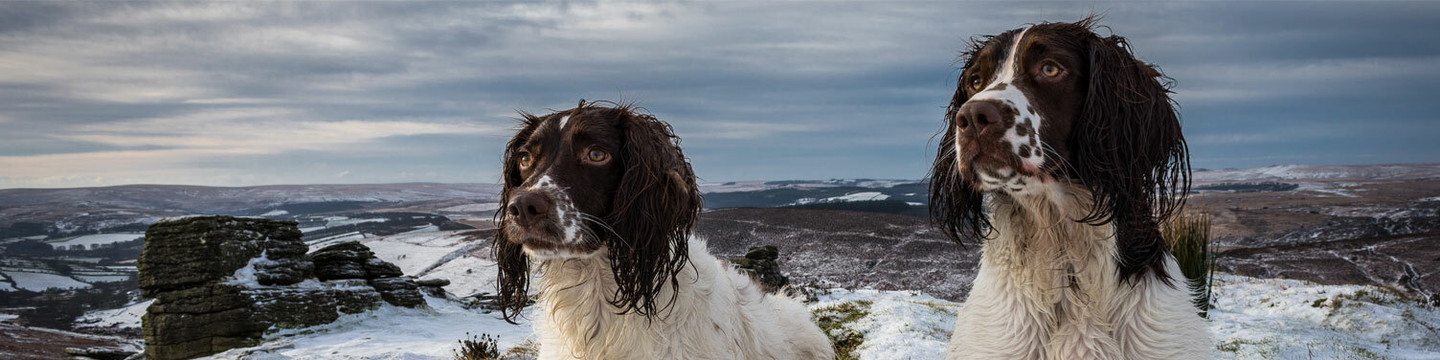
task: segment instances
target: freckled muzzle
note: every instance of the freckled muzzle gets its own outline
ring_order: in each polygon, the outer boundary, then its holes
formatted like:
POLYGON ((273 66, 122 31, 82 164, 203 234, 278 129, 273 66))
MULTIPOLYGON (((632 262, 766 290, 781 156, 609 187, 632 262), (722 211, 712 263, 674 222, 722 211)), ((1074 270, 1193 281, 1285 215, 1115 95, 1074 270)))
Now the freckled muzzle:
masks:
POLYGON ((1019 191, 1026 183, 1023 177, 1035 177, 1040 175, 1039 166, 1044 163, 1036 126, 1039 117, 1030 106, 1017 104, 1012 98, 1018 98, 1020 103, 1028 103, 1021 94, 1013 89, 1007 91, 1000 87, 1001 91, 988 91, 975 98, 964 103, 957 111, 954 117, 957 134, 957 152, 961 172, 981 188, 987 190, 1003 189, 1009 191, 1019 191))
POLYGON ((594 241, 588 241, 583 232, 581 214, 562 190, 555 187, 541 185, 518 191, 512 194, 505 212, 505 221, 510 223, 506 230, 511 232, 508 237, 512 241, 524 245, 524 250, 533 256, 546 257, 563 257, 589 254, 599 247, 594 241))

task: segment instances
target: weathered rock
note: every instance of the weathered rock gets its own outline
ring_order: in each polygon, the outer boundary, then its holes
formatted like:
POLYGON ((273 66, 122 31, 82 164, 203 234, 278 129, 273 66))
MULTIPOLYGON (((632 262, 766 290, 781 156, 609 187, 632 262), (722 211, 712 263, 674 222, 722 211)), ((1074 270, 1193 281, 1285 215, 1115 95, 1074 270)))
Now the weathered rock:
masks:
POLYGON ((409 307, 417 307, 426 303, 416 284, 409 278, 394 277, 396 278, 379 278, 369 280, 369 284, 375 288, 386 302, 396 306, 409 307))
POLYGON ((358 243, 341 243, 306 256, 307 249, 294 222, 218 217, 200 217, 156 224, 149 229, 140 262, 142 290, 156 299, 142 319, 142 332, 146 341, 145 357, 156 360, 185 359, 211 354, 233 348, 257 345, 266 332, 278 328, 296 328, 331 323, 341 315, 372 310, 386 303, 409 307, 423 306, 425 302, 415 283, 404 275, 397 266, 377 259, 368 248, 358 243), (313 281, 312 274, 328 281, 313 281))
POLYGON ((363 267, 365 271, 365 279, 389 278, 402 276, 403 272, 398 266, 380 259, 372 257, 366 260, 363 267))
POLYGON ((229 284, 209 284, 187 289, 161 292, 142 318, 147 358, 161 360, 190 358, 213 353, 237 346, 252 346, 258 344, 260 337, 270 325, 252 320, 251 300, 242 294, 243 287, 229 284))
POLYGON ((447 279, 439 278, 432 278, 428 279, 423 279, 415 281, 418 286, 427 287, 442 287, 450 285, 451 281, 447 279))
POLYGON ((302 257, 298 259, 268 260, 255 263, 256 279, 259 284, 268 286, 273 285, 289 285, 298 283, 309 277, 313 272, 314 267, 313 263, 302 257))
POLYGON ((306 246, 301 240, 301 233, 294 222, 226 217, 196 217, 158 223, 147 230, 145 244, 139 259, 139 286, 145 296, 155 296, 155 292, 182 289, 219 281, 233 275, 235 271, 247 265, 251 259, 263 255, 272 260, 302 261, 306 246))
POLYGON ((450 285, 450 281, 446 279, 431 278, 433 279, 424 279, 415 281, 416 285, 419 286, 419 290, 426 295, 433 297, 440 297, 442 298, 446 296, 443 287, 450 285))
POLYGON ((778 248, 773 245, 764 245, 762 246, 751 247, 745 256, 748 259, 756 261, 774 261, 778 259, 778 248))
POLYGON ((84 359, 107 360, 121 360, 126 359, 136 353, 117 348, 101 347, 94 347, 90 348, 69 348, 65 349, 65 353, 74 357, 84 359))
POLYGON ((298 328, 326 324, 334 321, 344 314, 360 313, 378 308, 381 304, 382 294, 362 280, 338 280, 325 283, 317 288, 291 288, 283 287, 248 289, 243 293, 253 300, 252 308, 257 321, 269 323, 278 328, 298 328))
POLYGON ((309 259, 314 263, 316 277, 321 280, 350 279, 367 279, 367 273, 365 265, 369 259, 374 258, 373 252, 366 246, 357 242, 349 241, 327 246, 316 251, 309 255, 309 259))
POLYGON ((747 272, 758 282, 765 291, 774 292, 789 284, 789 279, 781 273, 777 262, 778 256, 778 248, 772 245, 750 247, 744 258, 731 260, 740 270, 747 272))

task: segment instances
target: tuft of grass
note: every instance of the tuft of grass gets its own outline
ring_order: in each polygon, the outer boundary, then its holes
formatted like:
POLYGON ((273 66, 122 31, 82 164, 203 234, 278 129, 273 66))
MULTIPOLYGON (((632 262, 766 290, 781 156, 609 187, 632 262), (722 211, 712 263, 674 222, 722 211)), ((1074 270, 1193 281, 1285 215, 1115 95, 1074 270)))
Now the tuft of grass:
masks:
POLYGON ((853 353, 864 341, 864 334, 845 326, 869 315, 871 301, 861 301, 847 302, 814 310, 815 321, 831 340, 836 353, 836 360, 856 360, 859 356, 853 353))
POLYGON ((1192 213, 1182 211, 1168 219, 1162 227, 1163 236, 1169 243, 1171 251, 1190 286, 1192 291, 1193 302, 1202 317, 1208 317, 1208 310, 1212 308, 1211 301, 1212 291, 1211 284, 1214 276, 1215 262, 1212 246, 1211 228, 1212 220, 1209 215, 1203 212, 1192 213))
POLYGON ((455 360, 494 360, 499 359, 500 355, 497 344, 496 338, 487 334, 483 334, 478 336, 472 335, 467 332, 466 334, 470 338, 458 340, 461 345, 459 349, 453 350, 455 360))
POLYGON ((538 348, 538 344, 532 340, 527 340, 527 341, 516 346, 507 351, 501 358, 505 360, 529 360, 538 359, 539 355, 538 348))

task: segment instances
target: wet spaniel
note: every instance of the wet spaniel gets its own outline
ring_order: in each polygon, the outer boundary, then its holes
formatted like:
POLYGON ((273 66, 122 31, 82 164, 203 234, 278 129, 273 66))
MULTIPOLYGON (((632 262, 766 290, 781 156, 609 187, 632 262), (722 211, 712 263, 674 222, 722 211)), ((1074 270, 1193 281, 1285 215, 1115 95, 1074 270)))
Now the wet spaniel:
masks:
POLYGON ((523 127, 506 146, 504 160, 501 211, 497 214, 498 234, 493 249, 499 268, 499 297, 505 319, 512 321, 521 313, 528 299, 531 273, 538 272, 539 311, 533 320, 542 359, 831 359, 835 356, 827 338, 810 319, 810 313, 800 302, 782 295, 766 294, 749 278, 707 252, 705 243, 689 237, 702 205, 694 175, 669 125, 625 105, 581 101, 578 107, 542 116, 524 114, 523 127))
POLYGON ((980 270, 958 319, 946 357, 953 359, 1209 359, 1211 345, 1206 323, 1197 315, 1185 280, 1158 229, 1158 223, 1181 207, 1189 185, 1188 152, 1164 76, 1154 67, 1135 58, 1123 37, 1096 35, 1092 18, 1073 23, 1045 23, 974 39, 946 117, 947 123, 931 173, 931 220, 956 241, 982 239, 980 270))

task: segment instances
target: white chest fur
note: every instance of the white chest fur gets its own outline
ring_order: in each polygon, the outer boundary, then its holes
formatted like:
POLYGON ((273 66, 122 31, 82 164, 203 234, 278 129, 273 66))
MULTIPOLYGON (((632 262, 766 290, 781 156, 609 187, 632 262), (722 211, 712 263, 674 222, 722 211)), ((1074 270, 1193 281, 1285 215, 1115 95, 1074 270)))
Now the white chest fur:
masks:
MULTIPOLYGON (((995 234, 983 244, 980 270, 964 307, 960 312, 946 358, 954 359, 1209 359, 1210 339, 1203 320, 1194 312, 1186 286, 1170 287, 1151 276, 1138 284, 1119 284, 1113 228, 1074 222, 1088 211, 1088 192, 1070 186, 1054 188, 1023 198, 996 196, 990 203, 995 234)), ((1173 259, 1166 259, 1170 275, 1180 273, 1173 259)), ((1183 278, 1172 282, 1184 285, 1183 278)))
POLYGON ((829 359, 834 357, 828 338, 811 322, 808 310, 797 301, 786 297, 765 294, 746 276, 739 273, 709 254, 703 241, 690 241, 690 264, 680 272, 678 289, 666 285, 659 298, 663 300, 675 297, 675 302, 650 320, 634 313, 617 314, 618 309, 607 302, 616 288, 611 271, 603 253, 588 260, 553 261, 542 265, 539 283, 541 310, 534 324, 539 340, 541 359, 829 359))

